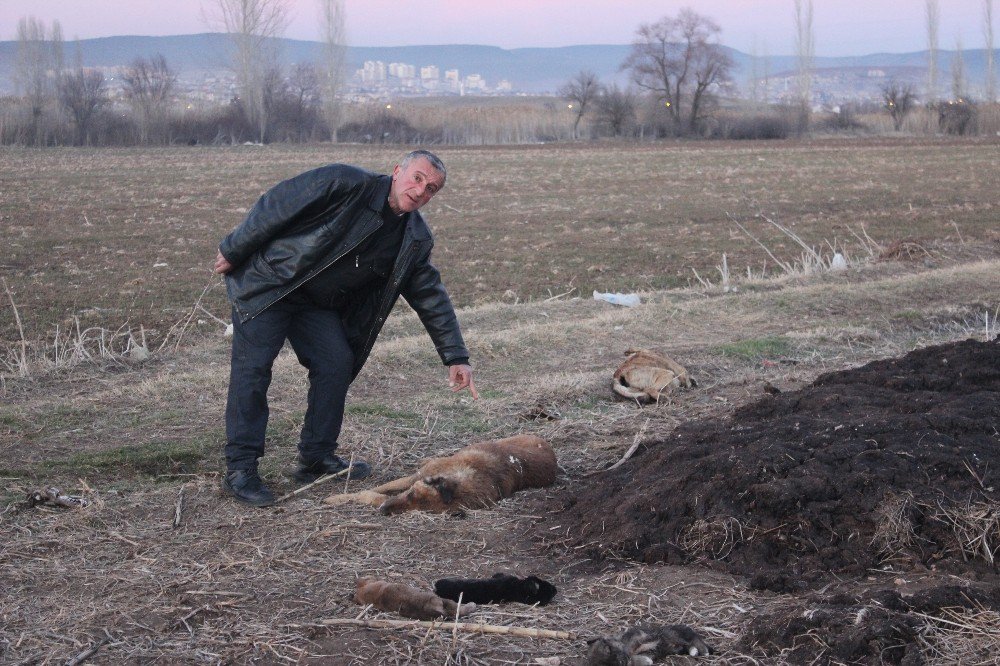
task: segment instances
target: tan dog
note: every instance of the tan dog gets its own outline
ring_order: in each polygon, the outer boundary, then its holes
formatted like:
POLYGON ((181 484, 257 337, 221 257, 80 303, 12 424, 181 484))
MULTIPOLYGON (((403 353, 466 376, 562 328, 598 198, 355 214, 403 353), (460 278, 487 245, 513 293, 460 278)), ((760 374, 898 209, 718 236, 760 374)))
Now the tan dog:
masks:
POLYGON ((558 470, 554 452, 549 444, 537 436, 520 435, 500 440, 472 444, 447 457, 432 458, 424 462, 416 474, 381 485, 372 490, 355 493, 330 495, 323 502, 330 504, 361 503, 379 507, 381 512, 388 515, 414 510, 443 512, 464 508, 481 508, 488 507, 522 489, 546 487, 554 482, 558 470))
POLYGON ((657 401, 675 388, 682 387, 689 388, 696 385, 685 368, 670 358, 645 349, 630 349, 625 352, 628 357, 613 374, 612 388, 616 394, 642 402, 657 401))
POLYGON ((371 604, 380 610, 397 613, 405 617, 422 620, 432 620, 440 618, 453 618, 470 614, 476 610, 476 603, 462 603, 460 610, 457 602, 439 597, 432 592, 411 587, 404 584, 379 581, 370 577, 363 577, 357 581, 354 599, 356 603, 363 605, 371 604))

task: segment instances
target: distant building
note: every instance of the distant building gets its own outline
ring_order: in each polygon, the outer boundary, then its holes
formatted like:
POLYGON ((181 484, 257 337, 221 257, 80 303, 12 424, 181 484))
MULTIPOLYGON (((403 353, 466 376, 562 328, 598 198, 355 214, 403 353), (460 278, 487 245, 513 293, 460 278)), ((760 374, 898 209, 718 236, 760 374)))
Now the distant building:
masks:
POLYGON ((486 81, 478 74, 472 74, 465 77, 463 84, 464 89, 466 93, 483 92, 486 90, 486 81))
POLYGON ((459 74, 459 70, 457 69, 445 70, 445 79, 444 90, 450 92, 456 93, 460 92, 461 86, 459 74))
POLYGON ((412 79, 416 77, 416 69, 414 65, 406 63, 390 63, 388 71, 390 76, 402 79, 412 79))
POLYGON ((384 83, 387 79, 387 66, 381 61, 365 61, 361 70, 357 72, 358 76, 363 84, 367 85, 380 84, 384 83))

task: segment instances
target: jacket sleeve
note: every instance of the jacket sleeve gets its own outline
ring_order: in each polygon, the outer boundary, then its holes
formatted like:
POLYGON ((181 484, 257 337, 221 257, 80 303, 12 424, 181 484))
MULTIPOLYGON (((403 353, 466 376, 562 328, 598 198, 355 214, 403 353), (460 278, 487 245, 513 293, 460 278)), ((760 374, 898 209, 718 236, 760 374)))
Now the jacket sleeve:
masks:
POLYGON ((416 312, 432 340, 443 363, 449 365, 456 361, 469 358, 469 353, 464 343, 457 317, 453 305, 441 280, 440 273, 430 262, 428 256, 419 263, 401 292, 405 300, 416 312))
POLYGON ((258 250, 299 222, 310 217, 313 212, 319 212, 352 186, 351 178, 340 178, 339 164, 312 170, 278 183, 260 197, 243 222, 221 241, 219 250, 228 261, 235 266, 239 266, 258 250))

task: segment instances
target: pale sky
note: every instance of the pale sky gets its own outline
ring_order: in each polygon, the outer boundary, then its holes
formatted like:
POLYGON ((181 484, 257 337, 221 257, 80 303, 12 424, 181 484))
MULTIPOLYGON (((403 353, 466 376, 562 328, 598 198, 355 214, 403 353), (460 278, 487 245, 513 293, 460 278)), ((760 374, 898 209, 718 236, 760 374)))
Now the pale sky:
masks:
MULTIPOLYGON (((630 43, 639 24, 656 20, 688 6, 720 23, 722 43, 745 52, 763 55, 789 55, 793 53, 793 0, 345 0, 349 44, 359 46, 482 44, 507 48, 630 43)), ((66 40, 119 35, 172 35, 216 31, 204 19, 203 6, 211 6, 214 0, 0 0, 0 40, 15 39, 17 21, 28 14, 45 21, 59 20, 66 40)), ((878 52, 906 52, 926 49, 925 0, 814 0, 816 52, 819 56, 860 55, 878 52)), ((939 47, 953 50, 959 38, 964 48, 983 48, 983 0, 940 0, 939 47)), ((285 36, 304 40, 318 40, 317 0, 286 0, 290 8, 290 24, 285 36)), ((1000 35, 1000 20, 994 18, 994 32, 1000 35)), ((994 15, 1000 13, 1000 2, 994 2, 994 15)))

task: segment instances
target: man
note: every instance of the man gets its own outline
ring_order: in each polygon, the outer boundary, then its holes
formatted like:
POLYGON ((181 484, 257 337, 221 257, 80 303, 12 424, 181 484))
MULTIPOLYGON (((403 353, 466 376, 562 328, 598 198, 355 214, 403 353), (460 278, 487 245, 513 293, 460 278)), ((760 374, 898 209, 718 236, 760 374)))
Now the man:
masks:
MULTIPOLYGON (((222 240, 213 270, 224 275, 233 309, 233 340, 230 383, 226 411, 226 471, 222 488, 239 501, 256 506, 273 505, 274 497, 258 476, 257 461, 263 454, 268 413, 267 394, 273 362, 286 339, 309 374, 308 404, 298 449, 298 467, 292 476, 302 483, 348 469, 349 464, 336 454, 348 387, 362 368, 394 303, 401 294, 417 313, 449 370, 449 382, 454 392, 466 388, 478 399, 458 321, 437 269, 429 261, 433 238, 419 210, 445 185, 446 170, 439 158, 427 150, 410 152, 387 177, 344 164, 327 165, 279 183, 260 198, 243 223, 222 240)), ((368 464, 356 460, 347 472, 350 479, 362 479, 372 473, 368 464)))

